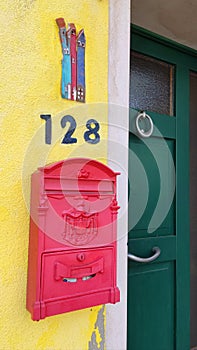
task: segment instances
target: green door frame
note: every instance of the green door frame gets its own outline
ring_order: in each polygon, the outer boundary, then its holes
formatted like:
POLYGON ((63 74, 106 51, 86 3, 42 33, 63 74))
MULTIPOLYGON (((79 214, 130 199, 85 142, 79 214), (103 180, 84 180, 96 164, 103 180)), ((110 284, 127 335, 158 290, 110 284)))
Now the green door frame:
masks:
POLYGON ((176 135, 177 139, 176 148, 176 214, 176 230, 177 234, 176 247, 177 253, 176 276, 176 322, 176 350, 185 350, 190 348, 190 266, 189 253, 190 245, 189 212, 189 77, 190 71, 197 71, 197 51, 186 47, 136 26, 131 25, 131 48, 134 50, 146 55, 152 56, 161 60, 165 57, 165 60, 175 65, 176 69, 175 103, 176 107, 175 113, 176 135))

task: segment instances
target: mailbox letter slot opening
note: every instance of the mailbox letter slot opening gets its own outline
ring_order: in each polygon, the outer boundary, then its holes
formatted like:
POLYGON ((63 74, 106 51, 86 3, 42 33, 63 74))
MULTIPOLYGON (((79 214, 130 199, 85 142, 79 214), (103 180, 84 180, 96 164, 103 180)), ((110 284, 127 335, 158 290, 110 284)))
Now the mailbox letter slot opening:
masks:
POLYGON ((98 260, 86 265, 76 266, 68 266, 63 264, 59 262, 56 262, 54 267, 55 273, 55 280, 59 280, 63 278, 68 279, 77 279, 81 278, 82 279, 89 276, 95 275, 98 273, 102 273, 103 271, 103 258, 98 259, 98 260))

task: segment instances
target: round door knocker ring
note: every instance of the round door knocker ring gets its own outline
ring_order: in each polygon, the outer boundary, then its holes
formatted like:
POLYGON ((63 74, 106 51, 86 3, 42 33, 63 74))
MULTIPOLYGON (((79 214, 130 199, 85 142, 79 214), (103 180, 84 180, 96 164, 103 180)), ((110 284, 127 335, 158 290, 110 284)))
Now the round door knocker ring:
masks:
POLYGON ((153 132, 153 122, 150 116, 144 112, 141 113, 140 112, 136 118, 136 127, 139 134, 141 136, 145 138, 147 138, 151 136, 153 132), (148 120, 150 125, 150 129, 148 131, 144 131, 144 130, 140 128, 139 124, 139 120, 141 119, 145 119, 147 118, 148 120))

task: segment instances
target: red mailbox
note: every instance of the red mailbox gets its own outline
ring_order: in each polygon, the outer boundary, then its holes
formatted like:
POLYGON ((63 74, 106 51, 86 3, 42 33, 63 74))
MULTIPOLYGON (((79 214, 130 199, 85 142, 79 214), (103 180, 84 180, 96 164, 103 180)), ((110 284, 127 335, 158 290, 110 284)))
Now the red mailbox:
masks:
POLYGON ((77 158, 61 161, 39 169, 32 175, 31 192, 31 207, 29 253, 27 292, 27 308, 30 312, 34 321, 53 315, 106 303, 117 303, 120 299, 120 293, 116 283, 116 267, 117 213, 119 208, 116 197, 116 178, 118 174, 105 165, 97 161, 83 158, 77 158))

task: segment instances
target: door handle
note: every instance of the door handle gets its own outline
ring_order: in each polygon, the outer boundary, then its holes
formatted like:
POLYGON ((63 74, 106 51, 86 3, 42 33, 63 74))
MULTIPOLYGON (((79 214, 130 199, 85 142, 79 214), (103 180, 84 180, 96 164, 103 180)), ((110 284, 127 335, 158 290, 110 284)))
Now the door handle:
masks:
POLYGON ((153 122, 150 116, 144 112, 137 114, 136 123, 136 127, 139 135, 145 138, 147 138, 151 136, 152 135, 154 126, 153 127, 153 122), (147 119, 149 122, 150 126, 149 130, 145 132, 145 130, 141 129, 139 125, 140 118, 141 119, 145 119, 143 120, 147 119))
POLYGON ((128 259, 131 260, 138 262, 145 263, 151 262, 155 260, 160 256, 161 252, 160 248, 158 247, 154 247, 153 246, 152 251, 154 254, 150 257, 146 258, 142 258, 134 255, 132 254, 128 254, 128 259))

